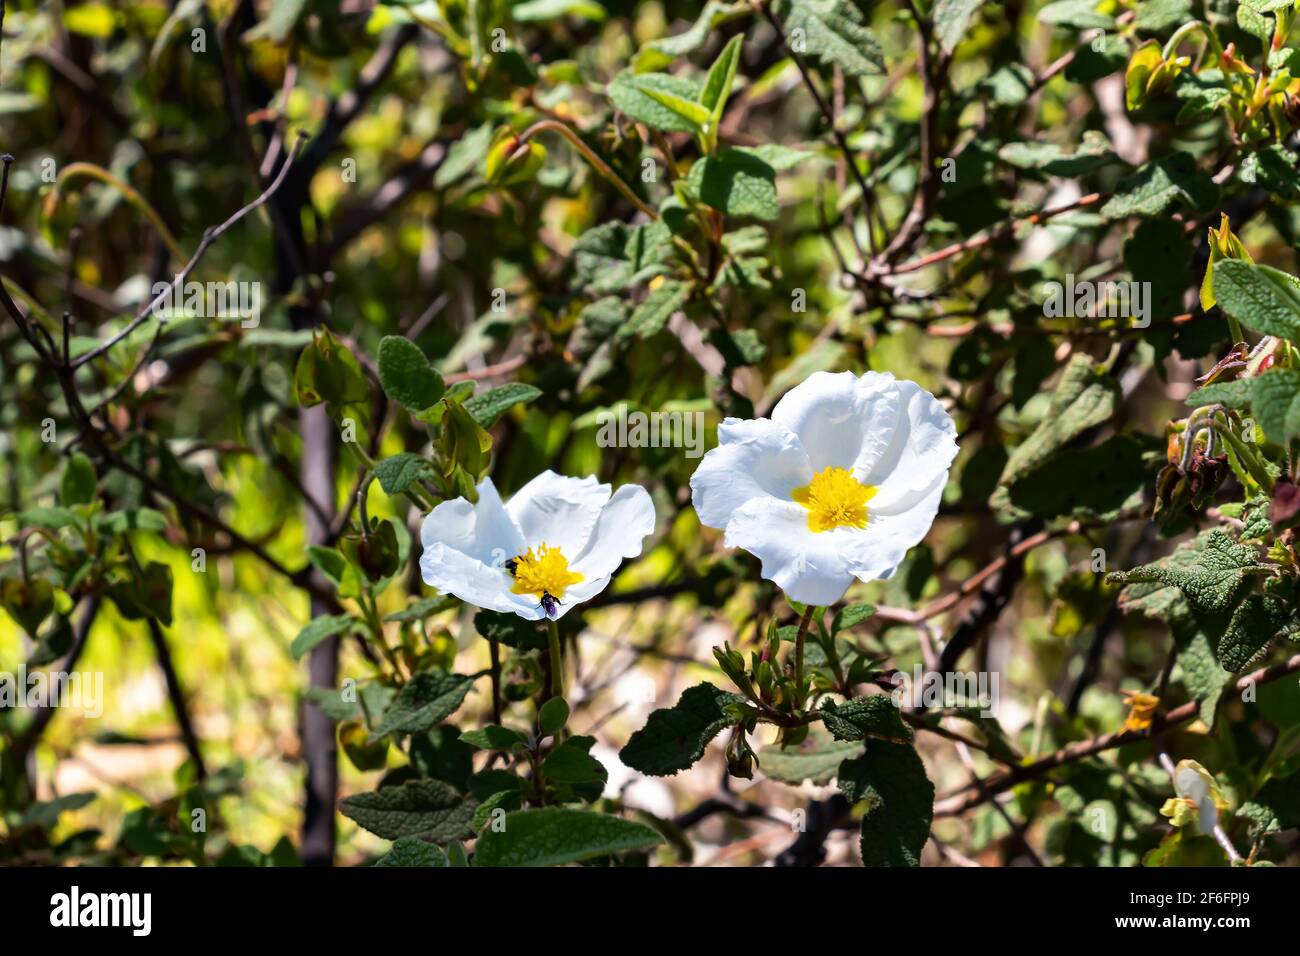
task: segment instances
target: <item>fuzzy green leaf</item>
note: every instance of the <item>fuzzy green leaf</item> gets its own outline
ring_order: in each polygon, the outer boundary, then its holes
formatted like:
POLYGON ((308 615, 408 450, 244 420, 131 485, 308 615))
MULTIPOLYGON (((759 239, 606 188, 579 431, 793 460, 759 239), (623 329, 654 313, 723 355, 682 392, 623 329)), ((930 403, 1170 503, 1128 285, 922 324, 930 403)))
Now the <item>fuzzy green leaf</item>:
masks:
POLYGON ((645 726, 633 734, 619 755, 624 764, 643 773, 657 776, 672 775, 695 764, 702 756, 709 742, 731 722, 724 709, 726 704, 744 700, 740 695, 725 692, 707 682, 685 690, 675 707, 657 710, 650 715, 645 726))
POLYGON ((1249 328, 1263 334, 1279 336, 1300 343, 1300 280, 1274 268, 1238 259, 1222 259, 1213 265, 1213 288, 1219 307, 1249 328))
POLYGON ((373 736, 380 737, 394 732, 407 733, 421 733, 448 717, 460 707, 473 684, 472 679, 466 676, 437 670, 419 672, 403 687, 386 710, 373 736))
POLYGON ((508 383, 471 398, 464 402, 464 407, 482 428, 491 428, 508 411, 515 406, 533 401, 543 394, 536 387, 522 383, 508 383))
POLYGON ((489 829, 477 841, 474 859, 475 865, 494 867, 547 867, 572 863, 631 850, 647 848, 663 841, 655 830, 643 824, 589 811, 554 807, 508 812, 501 830, 489 829))
POLYGON ((440 843, 474 836, 470 826, 476 803, 460 794, 447 784, 436 780, 412 780, 398 786, 384 787, 377 791, 360 793, 343 799, 339 805, 340 812, 368 831, 388 840, 411 836, 423 836, 440 843))
POLYGON ((430 366, 422 351, 412 342, 401 336, 386 336, 381 340, 378 352, 379 377, 386 396, 413 412, 420 412, 436 404, 443 397, 444 383, 439 373, 430 366))
POLYGON ((863 755, 842 763, 838 775, 839 787, 851 802, 866 804, 861 826, 861 851, 865 866, 918 867, 922 849, 928 838, 933 811, 934 787, 927 777, 922 763, 912 746, 875 740, 867 742, 863 755))
POLYGON ((881 74, 884 70, 884 56, 877 42, 864 24, 862 13, 850 0, 790 0, 785 24, 788 41, 795 50, 813 56, 827 66, 838 65, 851 77, 881 74))
POLYGON ((824 703, 821 709, 823 723, 836 739, 842 741, 860 741, 870 737, 896 741, 911 741, 913 734, 911 728, 904 722, 890 695, 874 694, 868 696, 855 698, 838 705, 829 700, 824 703))

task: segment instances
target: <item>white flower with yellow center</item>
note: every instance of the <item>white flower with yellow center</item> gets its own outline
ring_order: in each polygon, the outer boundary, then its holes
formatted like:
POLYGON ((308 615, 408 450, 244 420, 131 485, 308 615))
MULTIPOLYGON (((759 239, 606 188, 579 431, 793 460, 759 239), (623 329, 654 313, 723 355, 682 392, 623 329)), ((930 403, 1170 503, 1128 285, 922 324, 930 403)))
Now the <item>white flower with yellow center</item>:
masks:
POLYGON ((623 560, 641 554, 643 539, 654 530, 655 514, 649 494, 637 485, 625 485, 615 492, 592 477, 577 479, 546 471, 531 480, 504 506, 490 477, 477 486, 479 501, 475 505, 463 498, 442 502, 425 517, 421 529, 421 571, 425 583, 483 609, 514 613, 529 620, 556 619, 604 589, 623 560))
POLYGON ((761 559, 763 576, 779 585, 790 599, 812 605, 831 605, 840 599, 853 581, 890 578, 910 548, 922 540, 933 522, 957 447, 954 422, 934 396, 912 381, 896 380, 888 373, 817 372, 786 394, 773 409, 770 419, 726 419, 719 428, 719 446, 707 453, 691 479, 694 506, 703 524, 725 530, 724 545, 746 549, 761 559))

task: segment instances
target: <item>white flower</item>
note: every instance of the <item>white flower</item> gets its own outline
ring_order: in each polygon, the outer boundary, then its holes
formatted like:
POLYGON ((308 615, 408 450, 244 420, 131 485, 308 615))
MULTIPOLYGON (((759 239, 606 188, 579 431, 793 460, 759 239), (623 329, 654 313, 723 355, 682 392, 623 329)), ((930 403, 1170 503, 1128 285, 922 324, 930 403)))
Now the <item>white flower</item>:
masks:
POLYGON ((912 381, 896 380, 888 373, 817 372, 786 394, 775 406, 770 419, 726 419, 719 428, 719 447, 708 452, 691 479, 694 505, 703 524, 725 530, 724 545, 743 548, 761 558, 763 576, 779 585, 790 599, 812 605, 831 605, 840 599, 854 579, 867 580, 890 578, 909 549, 924 539, 935 517, 951 463, 957 452, 954 422, 934 397, 912 381))
POLYGON ((514 613, 526 619, 558 618, 574 605, 592 598, 605 588, 623 560, 641 554, 643 539, 653 531, 656 516, 649 494, 639 486, 627 484, 611 495, 611 488, 592 477, 583 479, 561 476, 549 470, 532 479, 504 506, 490 477, 479 483, 477 505, 462 498, 439 503, 421 524, 421 570, 425 583, 484 609, 514 613))
POLYGON ((1161 813, 1170 818, 1174 826, 1182 826, 1194 820, 1203 834, 1212 835, 1217 827, 1220 809, 1227 809, 1227 803, 1214 777, 1196 760, 1184 759, 1177 764, 1172 775, 1172 782, 1178 798, 1167 800, 1161 809, 1161 813))

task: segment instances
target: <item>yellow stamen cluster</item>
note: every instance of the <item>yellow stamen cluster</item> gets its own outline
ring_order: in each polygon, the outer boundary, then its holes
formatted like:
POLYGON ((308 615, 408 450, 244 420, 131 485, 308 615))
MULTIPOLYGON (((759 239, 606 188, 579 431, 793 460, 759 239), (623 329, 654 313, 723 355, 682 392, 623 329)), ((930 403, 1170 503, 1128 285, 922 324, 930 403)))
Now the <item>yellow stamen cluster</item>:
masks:
POLYGON ((513 575, 515 579, 512 592, 518 594, 531 594, 539 597, 543 594, 548 594, 557 599, 562 599, 567 588, 585 579, 583 575, 569 570, 568 562, 559 548, 552 548, 544 543, 515 558, 513 575))
POLYGON ((837 467, 827 467, 815 475, 809 485, 796 488, 792 493, 792 499, 809 510, 808 525, 813 532, 821 532, 841 527, 865 528, 868 520, 866 504, 875 496, 877 489, 857 481, 848 470, 837 467))

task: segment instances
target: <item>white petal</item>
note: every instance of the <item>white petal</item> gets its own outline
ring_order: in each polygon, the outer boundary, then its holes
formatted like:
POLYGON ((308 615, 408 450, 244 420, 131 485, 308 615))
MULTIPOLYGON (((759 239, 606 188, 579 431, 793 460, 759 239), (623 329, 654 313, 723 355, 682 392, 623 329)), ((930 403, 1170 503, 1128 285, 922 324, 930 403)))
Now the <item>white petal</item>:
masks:
POLYGON ((936 398, 913 382, 900 380, 897 384, 902 400, 901 415, 889 448, 871 471, 865 473, 861 480, 879 489, 868 506, 871 514, 898 514, 930 496, 937 482, 941 489, 957 451, 955 423, 936 398))
POLYGON ((762 576, 778 585, 790 599, 810 604, 829 605, 839 600, 852 582, 854 576, 844 556, 851 529, 836 529, 815 534, 808 527, 808 510, 792 501, 783 502, 771 497, 759 497, 751 500, 736 510, 727 526, 724 541, 725 546, 742 548, 760 558, 762 576))
MULTIPOLYGON (((619 488, 602 510, 586 548, 570 562, 570 567, 590 580, 601 577, 609 578, 625 559, 635 557, 641 553, 644 539, 654 531, 655 517, 653 502, 645 489, 630 483, 619 488)), ((566 591, 566 595, 584 590, 589 582, 583 581, 566 591)), ((594 591, 578 599, 585 600, 599 592, 594 591)))
POLYGON ((513 578, 502 568, 490 566, 475 558, 439 542, 424 550, 420 560, 421 574, 426 583, 444 593, 449 593, 466 602, 481 608, 506 613, 515 613, 532 621, 544 617, 544 612, 530 596, 512 594, 513 578))
POLYGON ((1199 801, 1197 805, 1201 832, 1207 835, 1213 835, 1215 829, 1218 824, 1218 808, 1214 800, 1208 796, 1199 801))
POLYGON ((850 372, 835 373, 815 372, 781 398, 773 410, 771 419, 797 435, 810 460, 813 473, 829 467, 838 467, 852 471, 857 478, 870 472, 889 448, 900 418, 898 385, 890 373, 869 372, 859 377, 850 372))
POLYGON ((582 479, 559 475, 549 470, 543 472, 526 484, 508 503, 506 510, 522 533, 527 548, 534 548, 544 543, 553 548, 559 548, 570 561, 586 546, 602 509, 610 497, 610 485, 600 484, 593 475, 582 479))
POLYGON ((477 487, 479 500, 476 505, 463 498, 441 502, 423 521, 421 527, 421 545, 426 550, 439 543, 488 565, 496 567, 525 550, 523 537, 503 506, 498 493, 490 478, 484 478, 477 487))
POLYGON ((853 574, 863 581, 889 579, 909 550, 924 539, 935 519, 945 484, 942 478, 905 510, 892 514, 880 514, 868 503, 868 523, 866 528, 852 530, 852 539, 847 545, 846 560, 853 574))
POLYGON ((736 509, 755 497, 770 496, 790 501, 792 489, 808 484, 812 476, 811 466, 798 438, 784 427, 768 419, 746 420, 728 418, 719 427, 719 446, 706 454, 690 479, 692 502, 703 525, 716 528, 725 528, 736 509))

